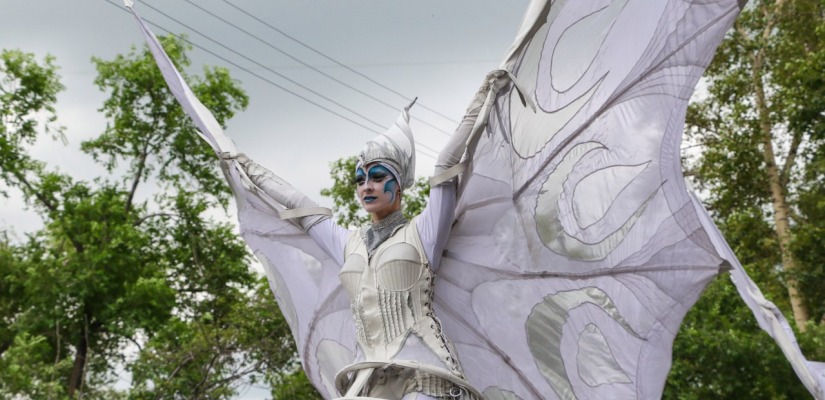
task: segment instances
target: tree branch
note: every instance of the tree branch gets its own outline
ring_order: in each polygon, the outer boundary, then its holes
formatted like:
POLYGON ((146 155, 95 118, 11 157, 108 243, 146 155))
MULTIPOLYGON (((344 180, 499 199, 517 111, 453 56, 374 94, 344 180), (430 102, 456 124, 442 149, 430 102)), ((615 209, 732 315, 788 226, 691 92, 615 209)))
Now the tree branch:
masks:
POLYGON ((127 336, 126 339, 135 345, 138 349, 138 350, 142 352, 143 350, 142 346, 132 337, 131 336, 127 336))
POLYGON ((790 180, 791 169, 792 169, 799 150, 799 146, 801 145, 803 133, 801 132, 794 132, 789 150, 788 155, 782 168, 780 174, 780 181, 783 187, 787 187, 790 180))
POLYGON ((148 157, 149 140, 147 139, 141 151, 138 165, 138 169, 134 177, 129 194, 127 198, 126 206, 125 210, 127 213, 131 210, 134 197, 139 183, 141 179, 146 165, 146 161, 148 157))
POLYGON ((26 179, 25 175, 17 171, 12 171, 12 173, 19 183, 23 185, 30 195, 33 195, 45 208, 51 212, 55 213, 59 212, 58 211, 57 207, 47 198, 40 192, 36 190, 30 182, 26 179))
MULTIPOLYGON (((55 375, 60 358, 61 343, 60 326, 60 320, 58 319, 56 323, 55 336, 56 334, 56 354, 51 376, 50 381, 53 382, 55 381, 55 375)), ((54 388, 51 384, 49 387, 49 398, 52 398, 52 392, 54 388)))
POLYGON ((204 372, 203 378, 195 387, 196 393, 201 391, 205 392, 205 390, 213 385, 204 386, 208 379, 210 372, 213 368, 217 360, 221 353, 215 353, 212 357, 204 372))
POLYGON ((700 177, 700 173, 696 170, 694 169, 690 169, 688 170, 684 170, 683 172, 683 176, 686 177, 700 177))
MULTIPOLYGON (((17 171, 12 171, 14 176, 25 188, 28 193, 33 196, 51 213, 56 215, 55 220, 59 221, 63 226, 58 207, 53 203, 41 192, 35 189, 33 185, 26 179, 25 175, 17 171)), ((76 241, 68 231, 64 230, 63 232, 70 241, 78 253, 83 253, 84 247, 80 242, 76 241)))
POLYGON ((236 373, 222 379, 215 381, 206 388, 211 388, 218 385, 233 381, 250 373, 255 372, 260 370, 260 368, 264 361, 259 359, 254 365, 247 369, 236 373))
MULTIPOLYGON (((184 359, 180 361, 173 371, 169 376, 164 382, 165 383, 171 381, 183 367, 193 360, 194 358, 193 354, 190 352, 184 359)), ((156 400, 160 399, 163 393, 158 393, 155 397, 156 400)), ((164 385, 158 385, 158 387, 162 387, 164 385)))
POLYGON ((147 220, 151 218, 158 217, 179 217, 179 215, 178 214, 170 213, 158 212, 160 213, 155 213, 147 215, 141 218, 137 221, 135 222, 134 226, 136 227, 140 225, 147 220))

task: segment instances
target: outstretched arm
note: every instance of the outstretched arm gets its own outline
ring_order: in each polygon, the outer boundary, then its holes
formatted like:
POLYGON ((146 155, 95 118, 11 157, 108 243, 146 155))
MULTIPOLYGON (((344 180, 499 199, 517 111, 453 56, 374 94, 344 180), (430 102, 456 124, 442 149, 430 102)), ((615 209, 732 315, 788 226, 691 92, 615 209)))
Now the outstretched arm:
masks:
POLYGON ((287 209, 278 211, 279 218, 289 219, 309 234, 322 249, 341 265, 343 257, 343 245, 346 241, 347 231, 339 227, 321 213, 317 204, 270 171, 262 167, 242 154, 238 154, 234 144, 224 133, 220 125, 209 110, 200 102, 183 79, 152 32, 146 26, 132 7, 132 1, 126 0, 126 6, 133 14, 165 80, 173 94, 198 128, 200 134, 210 145, 221 158, 225 166, 235 168, 235 164, 244 172, 242 179, 248 179, 244 184, 250 184, 287 209), (323 224, 327 228, 323 230, 310 229, 323 224), (317 231, 325 234, 313 233, 317 231))
POLYGON ((498 90, 504 83, 507 78, 505 71, 497 70, 487 74, 481 87, 472 100, 461 122, 452 136, 439 155, 436 164, 433 176, 430 180, 431 187, 429 200, 426 208, 417 218, 417 226, 422 243, 432 268, 437 269, 440 263, 441 254, 446 244, 455 215, 456 197, 456 178, 463 170, 460 162, 466 150, 468 141, 490 90, 498 90))
POLYGON ((297 226, 301 227, 322 249, 340 265, 343 264, 344 247, 348 237, 349 231, 335 224, 330 218, 329 210, 319 207, 317 203, 296 189, 291 185, 271 171, 250 159, 245 154, 241 153, 235 156, 223 158, 225 159, 234 158, 253 184, 273 200, 288 209, 281 212, 282 218, 294 220, 297 226))
POLYGON ((457 168, 466 150, 469 139, 488 94, 492 90, 496 92, 509 80, 505 70, 494 70, 486 76, 481 86, 469 105, 463 118, 456 130, 442 150, 437 160, 433 177, 430 180, 431 185, 435 187, 450 180, 462 172, 462 168, 457 168))
POLYGON ((308 231, 312 226, 325 219, 329 218, 329 211, 318 206, 315 202, 269 170, 263 167, 240 152, 234 156, 228 156, 222 155, 225 160, 232 159, 236 160, 251 182, 273 200, 287 209, 285 212, 281 212, 283 219, 295 219, 297 223, 304 231, 308 231))

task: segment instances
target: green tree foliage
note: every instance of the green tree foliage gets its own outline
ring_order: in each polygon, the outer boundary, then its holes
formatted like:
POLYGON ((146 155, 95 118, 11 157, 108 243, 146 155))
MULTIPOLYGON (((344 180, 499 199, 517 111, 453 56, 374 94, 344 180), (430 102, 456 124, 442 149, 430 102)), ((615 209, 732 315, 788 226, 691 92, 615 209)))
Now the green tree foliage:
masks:
MULTIPOLYGON (((783 306, 789 305, 799 330, 805 330, 809 322, 819 323, 825 313, 825 294, 819 289, 822 276, 822 268, 800 260, 811 253, 794 251, 802 246, 812 250, 812 243, 800 243, 800 232, 816 232, 817 223, 813 219, 822 212, 823 146, 825 131, 822 112, 825 107, 825 81, 821 76, 825 66, 825 5, 816 0, 752 1, 741 15, 708 71, 709 91, 707 98, 691 107, 688 120, 689 134, 704 150, 693 166, 697 183, 711 194, 708 201, 717 218, 726 219, 737 214, 761 215, 764 222, 773 233, 760 244, 764 247, 772 246, 779 257, 768 269, 780 264, 780 277, 788 291, 781 302, 783 306)), ((763 276, 771 271, 758 271, 757 276, 763 276)))
POLYGON ((300 366, 296 364, 295 371, 291 374, 284 374, 277 376, 275 380, 271 382, 273 399, 276 400, 300 400, 321 399, 320 395, 311 384, 300 366))
MULTIPOLYGON (((0 190, 21 192, 28 205, 41 215, 45 227, 18 244, 0 237, 0 398, 230 398, 245 384, 295 378, 295 347, 266 280, 250 269, 250 255, 231 224, 208 218, 205 212, 227 204, 230 197, 216 159, 169 92, 147 49, 135 49, 110 61, 94 59, 99 75, 95 82, 108 96, 101 109, 109 122, 103 135, 83 143, 81 149, 106 167, 110 174, 88 183, 49 169, 45 163, 29 156, 29 148, 40 135, 60 136, 61 129, 55 126, 54 104, 61 87, 54 63, 49 57, 39 63, 32 55, 13 50, 0 53, 0 190), (121 393, 112 388, 117 368, 131 373, 131 389, 121 393)), ((223 68, 205 68, 202 77, 186 77, 195 92, 222 124, 247 105, 247 96, 223 68)), ((182 39, 166 37, 160 39, 170 56, 183 72, 189 64, 182 39)))
MULTIPOLYGON (((369 222, 369 215, 362 209, 355 192, 355 171, 358 157, 352 156, 339 159, 332 163, 330 175, 333 180, 333 187, 322 189, 321 195, 332 198, 334 203, 334 215, 338 224, 345 227, 359 227, 369 222)), ((430 188, 427 178, 418 178, 412 187, 403 191, 402 211, 406 218, 410 219, 425 209, 430 188)))
MULTIPOLYGON (((707 194, 706 204, 743 266, 770 299, 783 309, 797 330, 802 349, 810 359, 825 360, 825 292, 821 291, 825 283, 825 236, 823 230, 825 159, 825 119, 822 114, 825 104, 825 3, 818 0, 756 0, 749 2, 706 73, 708 96, 690 106, 687 121, 688 138, 702 150, 697 157, 688 157, 688 167, 697 187, 707 194)), ((664 397, 675 399, 789 399, 810 398, 771 339, 758 328, 726 275, 713 283, 687 317, 674 345, 674 364, 664 397)))

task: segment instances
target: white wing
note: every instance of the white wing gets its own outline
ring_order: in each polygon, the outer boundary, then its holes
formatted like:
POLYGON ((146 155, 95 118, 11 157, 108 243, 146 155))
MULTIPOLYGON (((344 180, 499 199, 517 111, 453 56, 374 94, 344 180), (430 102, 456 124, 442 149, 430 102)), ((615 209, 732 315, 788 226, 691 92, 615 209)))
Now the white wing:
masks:
MULTIPOLYGON (((671 344, 684 316, 711 279, 722 270, 732 268, 751 305, 759 297, 700 204, 688 194, 681 171, 680 143, 688 100, 714 51, 743 5, 734 0, 700 1, 663 0, 567 1, 532 1, 516 41, 502 66, 513 73, 517 84, 504 88, 488 106, 485 130, 471 142, 472 172, 464 177, 457 214, 458 218, 441 267, 436 293, 437 310, 448 334, 456 344, 469 381, 491 399, 660 399, 671 362, 671 344)), ((798 351, 785 321, 771 304, 759 300, 754 312, 775 322, 772 332, 795 362, 797 371, 814 394, 821 385, 798 351)))
MULTIPOLYGON (((355 329, 348 300, 339 283, 338 276, 339 266, 303 231, 277 216, 283 208, 251 183, 235 160, 223 163, 226 178, 235 195, 241 234, 264 267, 279 306, 289 325, 298 347, 304 369, 316 388, 328 398, 335 396, 334 377, 338 370, 351 363, 355 357, 355 329)), ((134 10, 130 7, 171 91, 200 130, 201 135, 217 153, 237 153, 234 144, 224 133, 212 114, 204 107, 181 77, 159 43, 134 10)))

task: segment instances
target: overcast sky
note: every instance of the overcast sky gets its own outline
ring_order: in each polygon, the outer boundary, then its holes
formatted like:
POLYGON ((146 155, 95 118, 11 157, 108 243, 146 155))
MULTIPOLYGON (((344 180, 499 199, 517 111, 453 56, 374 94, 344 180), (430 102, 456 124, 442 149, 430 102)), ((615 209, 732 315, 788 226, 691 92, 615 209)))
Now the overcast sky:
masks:
MULTIPOLYGON (((157 33, 186 33, 191 41, 264 78, 285 87, 373 129, 382 130, 394 121, 399 112, 325 77, 276 51, 273 46, 399 109, 408 101, 291 41, 265 25, 245 15, 245 11, 332 58, 409 97, 419 96, 419 103, 458 121, 485 74, 498 66, 517 31, 527 0, 506 1, 480 0, 353 1, 335 0, 292 1, 196 0, 197 5, 264 40, 260 42, 184 0, 137 1, 135 7, 143 17, 164 29, 149 25, 157 33), (271 70, 280 73, 358 112, 357 116, 277 76, 271 70), (238 53, 233 53, 198 34, 202 32, 238 53), (188 29, 168 17, 189 25, 188 29)), ((65 89, 57 101, 59 124, 66 128, 67 145, 43 140, 33 150, 34 155, 78 179, 90 180, 105 173, 78 149, 82 141, 100 135, 107 122, 97 111, 105 97, 93 84, 96 72, 90 58, 110 59, 144 43, 136 25, 119 0, 0 0, 0 48, 32 52, 40 59, 48 53, 55 57, 65 89)), ((227 67, 250 96, 249 108, 229 121, 228 133, 240 149, 324 205, 331 205, 317 193, 331 184, 328 173, 330 161, 355 154, 375 133, 321 109, 197 47, 190 53, 193 63, 190 73, 198 73, 204 64, 227 67)), ((0 199, 0 229, 19 239, 42 226, 34 212, 23 210, 23 202, 13 191, 10 199, 0 199)), ((438 151, 448 136, 415 119, 411 124, 418 142, 438 151)), ((412 115, 451 133, 456 124, 417 106, 412 109, 412 115)), ((425 149, 418 154, 417 175, 430 175, 434 160, 425 149)))
MULTIPOLYGON (((269 27, 245 15, 243 10, 332 58, 409 97, 419 96, 419 102, 457 121, 488 70, 496 68, 515 35, 527 1, 448 1, 422 0, 401 2, 381 0, 361 1, 326 0, 298 1, 200 0, 195 4, 264 40, 260 42, 184 0, 154 0, 135 3, 140 15, 164 29, 149 25, 158 33, 186 33, 191 41, 271 81, 285 87, 373 129, 382 130, 396 118, 397 111, 329 79, 277 52, 273 46, 351 85, 400 109, 407 101, 286 38, 269 27), (365 120, 273 74, 272 69, 358 112, 365 120), (236 54, 206 39, 199 31, 241 54, 236 54), (168 16, 190 26, 190 30, 168 16)), ((135 23, 118 0, 0 0, 0 49, 18 48, 41 57, 47 54, 55 55, 66 90, 58 97, 59 124, 65 126, 68 146, 44 140, 36 146, 35 155, 77 178, 92 179, 104 172, 79 150, 80 141, 100 135, 107 121, 97 112, 105 96, 92 84, 96 74, 91 57, 110 59, 144 43, 135 23)), ((332 114, 196 47, 190 54, 194 63, 189 73, 199 73, 203 64, 226 66, 250 96, 250 107, 229 122, 228 132, 240 149, 325 205, 330 205, 317 192, 331 183, 328 175, 329 163, 341 157, 356 154, 373 132, 332 114)), ((0 230, 10 230, 16 238, 41 226, 37 215, 22 211, 22 201, 14 196, 10 200, 0 199, 0 230)), ((419 142, 438 151, 448 136, 415 119, 411 124, 419 142)), ((450 133, 456 124, 417 106, 412 109, 413 116, 450 133)), ((423 149, 418 155, 417 175, 430 175, 435 160, 423 149)))

